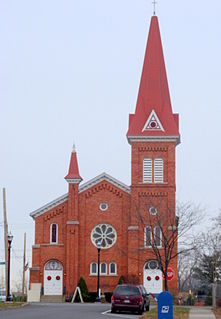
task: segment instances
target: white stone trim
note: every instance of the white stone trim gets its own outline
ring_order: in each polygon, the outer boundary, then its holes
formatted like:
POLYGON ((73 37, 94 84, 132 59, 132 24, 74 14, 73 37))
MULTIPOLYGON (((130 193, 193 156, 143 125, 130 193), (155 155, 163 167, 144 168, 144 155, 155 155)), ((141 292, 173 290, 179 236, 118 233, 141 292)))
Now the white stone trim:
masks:
POLYGON ((66 224, 69 225, 80 225, 80 222, 78 221, 67 221, 66 224))
POLYGON ((66 179, 66 181, 70 184, 78 184, 83 180, 81 179, 66 179))
POLYGON ((180 136, 128 136, 127 138, 130 145, 131 143, 132 142, 175 142, 177 146, 179 143, 180 145, 180 136))
POLYGON ((137 230, 140 228, 137 226, 129 226, 128 229, 128 231, 132 231, 137 230))
POLYGON ((29 269, 33 271, 36 271, 40 270, 40 266, 35 266, 30 268, 29 269))
POLYGON ((35 244, 31 246, 33 247, 31 248, 35 249, 39 249, 40 248, 40 244, 35 244))

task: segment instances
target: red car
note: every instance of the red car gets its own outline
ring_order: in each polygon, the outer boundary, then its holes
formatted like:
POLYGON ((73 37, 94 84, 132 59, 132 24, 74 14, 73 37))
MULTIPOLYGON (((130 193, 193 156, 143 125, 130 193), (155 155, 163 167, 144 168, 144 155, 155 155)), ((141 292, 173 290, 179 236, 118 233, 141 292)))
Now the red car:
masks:
POLYGON ((126 311, 137 312, 141 315, 145 310, 149 311, 149 303, 150 305, 149 296, 143 286, 130 285, 124 284, 122 285, 118 285, 115 289, 112 296, 111 305, 111 312, 114 313, 118 310, 119 311, 126 311))

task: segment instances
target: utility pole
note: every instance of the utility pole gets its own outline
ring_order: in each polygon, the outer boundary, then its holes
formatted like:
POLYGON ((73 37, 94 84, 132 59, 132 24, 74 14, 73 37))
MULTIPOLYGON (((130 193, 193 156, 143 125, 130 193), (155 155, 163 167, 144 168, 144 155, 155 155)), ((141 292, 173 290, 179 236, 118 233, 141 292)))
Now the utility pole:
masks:
POLYGON ((22 302, 24 302, 24 295, 25 279, 26 263, 26 233, 24 233, 24 247, 23 262, 23 273, 22 288, 22 302))
POLYGON ((6 203, 6 191, 4 187, 3 189, 3 206, 4 224, 4 232, 5 250, 5 281, 6 297, 8 294, 8 237, 7 239, 8 233, 8 225, 7 220, 6 203))

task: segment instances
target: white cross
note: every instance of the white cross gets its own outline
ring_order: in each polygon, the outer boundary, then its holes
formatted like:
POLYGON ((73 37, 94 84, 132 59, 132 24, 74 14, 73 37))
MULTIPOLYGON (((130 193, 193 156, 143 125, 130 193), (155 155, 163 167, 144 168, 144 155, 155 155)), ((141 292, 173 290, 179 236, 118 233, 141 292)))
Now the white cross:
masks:
POLYGON ((155 0, 151 3, 153 3, 153 14, 156 15, 156 7, 157 1, 155 0))

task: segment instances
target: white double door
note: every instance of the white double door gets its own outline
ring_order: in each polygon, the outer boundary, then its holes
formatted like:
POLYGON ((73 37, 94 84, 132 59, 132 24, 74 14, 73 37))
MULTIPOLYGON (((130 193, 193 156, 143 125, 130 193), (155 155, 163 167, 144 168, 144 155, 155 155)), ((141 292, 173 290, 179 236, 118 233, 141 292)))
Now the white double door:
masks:
POLYGON ((152 269, 144 269, 143 279, 144 283, 144 286, 147 291, 147 293, 158 294, 162 292, 163 290, 163 280, 162 271, 158 269, 150 270, 152 269))
POLYGON ((61 270, 44 270, 44 295, 62 295, 63 293, 63 271, 61 270))

